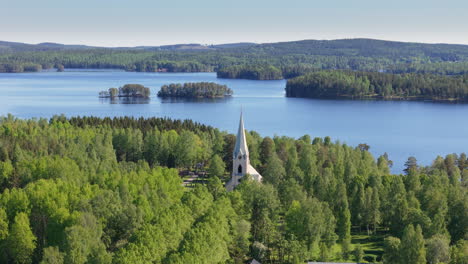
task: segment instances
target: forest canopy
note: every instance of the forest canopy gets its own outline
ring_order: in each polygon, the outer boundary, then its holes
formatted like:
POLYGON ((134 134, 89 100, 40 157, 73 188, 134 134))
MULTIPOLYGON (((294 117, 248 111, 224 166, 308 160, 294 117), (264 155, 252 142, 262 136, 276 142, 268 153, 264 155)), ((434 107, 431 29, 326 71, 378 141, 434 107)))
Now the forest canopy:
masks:
POLYGON ((430 44, 397 42, 368 39, 343 39, 339 40, 309 40, 274 43, 239 45, 217 45, 209 46, 204 49, 182 49, 163 47, 112 48, 78 47, 74 46, 57 48, 31 45, 17 45, 5 43, 0 47, 0 72, 21 72, 29 70, 38 70, 39 66, 46 69, 59 64, 67 68, 123 69, 128 71, 151 72, 207 72, 220 71, 220 77, 227 78, 240 77, 272 79, 294 77, 287 73, 286 68, 305 64, 307 68, 322 69, 339 69, 364 71, 406 73, 461 74, 467 73, 468 51, 468 45, 430 44), (233 67, 230 71, 220 70, 232 66, 238 66, 247 67, 246 72, 242 74, 236 73, 240 70, 233 67), (253 65, 264 65, 262 69, 251 68, 253 65), (25 65, 34 65, 34 67, 25 67, 25 65))
POLYGON ((192 98, 216 98, 230 96, 233 94, 233 91, 225 85, 221 85, 213 82, 200 82, 196 83, 183 83, 185 84, 175 83, 167 85, 163 85, 158 93, 158 97, 169 97, 192 98))
POLYGON ((368 151, 369 145, 353 147, 325 138, 262 137, 252 130, 246 134, 252 163, 264 177, 262 185, 245 179, 233 192, 226 193, 222 183, 229 178, 235 136, 195 122, 155 118, 133 118, 129 117, 107 118, 85 117, 21 120, 11 116, 0 118, 0 263, 243 263, 253 257, 263 263, 302 263, 306 261, 364 261, 390 263, 466 263, 468 219, 468 197, 467 193, 468 161, 465 153, 436 157, 431 166, 420 166, 414 156, 408 159, 404 175, 390 174, 391 161, 386 154, 374 158, 368 151), (178 171, 198 167, 201 163, 208 172, 207 182, 190 189, 183 187, 178 171), (357 237, 368 237, 380 246, 369 250, 357 237))
POLYGON ((110 88, 106 91, 103 91, 99 92, 99 97, 104 98, 126 97, 136 97, 149 98, 151 94, 151 89, 140 84, 125 84, 124 86, 117 88, 110 88))
POLYGON ((392 74, 372 72, 342 71, 319 71, 310 73, 288 80, 286 86, 286 96, 291 97, 326 98, 368 98, 401 99, 447 100, 464 101, 468 101, 468 75, 463 75, 449 76, 429 74, 392 74))

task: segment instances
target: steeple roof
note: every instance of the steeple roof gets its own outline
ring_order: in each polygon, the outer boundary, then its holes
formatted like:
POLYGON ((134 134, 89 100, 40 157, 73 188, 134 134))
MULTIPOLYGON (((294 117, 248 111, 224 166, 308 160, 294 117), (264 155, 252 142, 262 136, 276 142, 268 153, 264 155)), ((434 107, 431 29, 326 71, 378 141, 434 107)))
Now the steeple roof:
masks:
POLYGON ((244 125, 242 112, 241 111, 239 126, 237 135, 236 140, 235 148, 233 153, 234 157, 238 157, 240 155, 248 155, 249 153, 247 145, 247 141, 246 139, 244 125))

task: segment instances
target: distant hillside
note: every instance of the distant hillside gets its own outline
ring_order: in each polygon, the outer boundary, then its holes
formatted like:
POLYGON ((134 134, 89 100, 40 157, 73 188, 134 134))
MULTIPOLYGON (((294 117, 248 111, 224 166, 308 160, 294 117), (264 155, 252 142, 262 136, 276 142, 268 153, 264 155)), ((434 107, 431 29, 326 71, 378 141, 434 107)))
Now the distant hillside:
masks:
POLYGON ((96 47, 89 46, 83 45, 68 45, 56 43, 50 43, 30 44, 15 42, 0 41, 0 53, 28 52, 35 51, 47 51, 68 50, 91 49, 95 49, 96 47))
POLYGON ((308 40, 251 45, 244 47, 237 47, 232 51, 243 52, 261 53, 272 55, 286 54, 290 55, 294 54, 307 55, 332 56, 352 56, 375 57, 385 57, 389 58, 398 57, 427 57, 437 59, 444 61, 468 60, 468 45, 450 44, 431 44, 421 43, 401 42, 370 39, 340 39, 338 40, 308 40))
POLYGON ((0 72, 17 72, 45 68, 60 64, 68 68, 108 68, 152 72, 159 71, 176 72, 223 71, 222 76, 232 76, 236 78, 264 76, 278 76, 277 72, 281 70, 283 78, 290 78, 318 69, 339 69, 396 73, 427 73, 456 75, 468 73, 468 45, 411 43, 370 39, 340 39, 338 40, 307 40, 286 42, 257 44, 253 43, 235 43, 215 45, 187 44, 109 48, 80 45, 66 45, 54 43, 29 44, 10 42, 0 42, 0 72))

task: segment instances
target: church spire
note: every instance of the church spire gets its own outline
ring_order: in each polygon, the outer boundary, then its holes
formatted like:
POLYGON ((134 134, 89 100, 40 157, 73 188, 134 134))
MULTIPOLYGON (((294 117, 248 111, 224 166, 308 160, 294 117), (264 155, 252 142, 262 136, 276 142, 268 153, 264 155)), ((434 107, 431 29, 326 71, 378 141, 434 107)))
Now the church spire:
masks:
POLYGON ((241 111, 239 126, 237 135, 235 148, 233 153, 234 157, 238 157, 239 155, 244 156, 244 155, 248 156, 249 152, 248 150, 244 127, 243 116, 242 112, 241 111))

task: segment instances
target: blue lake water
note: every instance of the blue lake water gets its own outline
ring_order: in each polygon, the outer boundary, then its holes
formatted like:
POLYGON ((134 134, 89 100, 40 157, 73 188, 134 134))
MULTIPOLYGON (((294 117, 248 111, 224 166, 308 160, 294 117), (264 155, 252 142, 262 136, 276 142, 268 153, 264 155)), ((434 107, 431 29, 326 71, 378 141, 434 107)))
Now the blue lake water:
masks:
POLYGON ((305 134, 322 137, 328 136, 356 147, 358 143, 366 143, 371 146, 370 150, 376 157, 386 152, 394 163, 393 172, 400 173, 408 156, 415 156, 421 165, 429 165, 437 156, 468 151, 468 104, 449 104, 425 102, 328 100, 289 98, 284 97, 285 81, 260 81, 217 79, 215 73, 143 73, 112 71, 92 71, 72 70, 60 73, 50 72, 11 74, 0 74, 0 115, 12 114, 20 118, 43 117, 50 117, 57 114, 64 114, 69 117, 90 115, 102 117, 106 116, 167 117, 178 119, 190 119, 213 126, 232 133, 236 131, 241 107, 244 113, 246 129, 258 131, 262 136, 284 135, 298 138, 305 134), (162 100, 155 96, 161 85, 172 83, 199 82, 210 81, 227 85, 234 90, 234 96, 228 99, 195 101, 177 100, 162 100), (97 93, 110 87, 118 87, 127 83, 138 83, 152 88, 152 98, 147 102, 135 104, 99 99, 97 93))

